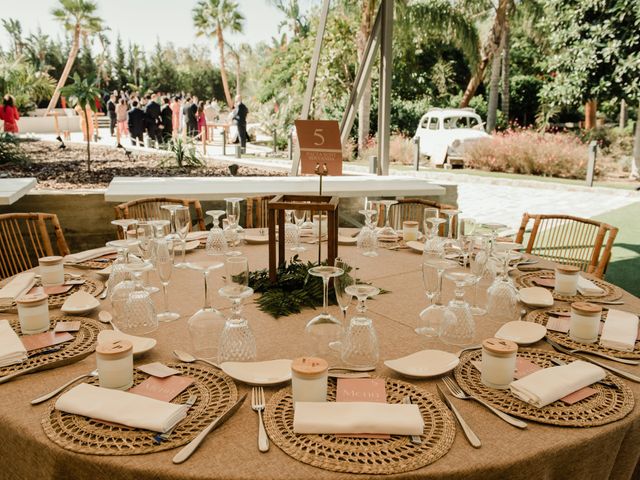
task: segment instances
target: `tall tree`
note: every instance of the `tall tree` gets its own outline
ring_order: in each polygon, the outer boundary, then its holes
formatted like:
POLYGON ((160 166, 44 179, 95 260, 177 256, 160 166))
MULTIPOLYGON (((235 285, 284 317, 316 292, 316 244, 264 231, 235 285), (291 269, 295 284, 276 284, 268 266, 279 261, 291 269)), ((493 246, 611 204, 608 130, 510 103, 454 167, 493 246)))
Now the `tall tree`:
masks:
POLYGON ((126 62, 126 53, 122 43, 122 39, 119 33, 116 39, 113 66, 113 70, 115 74, 117 81, 117 85, 118 89, 124 89, 129 81, 128 70, 126 62))
POLYGON ((279 24, 279 32, 284 28, 288 28, 292 33, 294 38, 307 35, 309 31, 309 25, 306 18, 302 13, 299 2, 299 0, 272 0, 268 1, 285 15, 285 19, 279 24))
POLYGON ((2 23, 5 30, 11 39, 13 46, 13 52, 16 57, 21 55, 24 44, 22 36, 22 28, 21 23, 16 19, 9 18, 5 19, 2 19, 2 23))
POLYGON ((103 30, 102 20, 96 14, 97 7, 96 3, 90 0, 59 0, 60 7, 51 10, 55 19, 61 22, 66 30, 72 33, 72 43, 65 67, 62 73, 50 102, 44 114, 46 117, 51 109, 55 108, 59 98, 61 90, 64 86, 77 56, 80 45, 80 39, 103 30))
POLYGON ((233 100, 231 96, 225 64, 225 54, 224 50, 225 46, 224 35, 229 32, 234 33, 238 33, 242 32, 244 22, 244 18, 238 9, 238 4, 230 0, 200 0, 193 10, 193 19, 197 36, 207 36, 215 38, 219 53, 220 70, 226 101, 230 109, 233 107, 233 100))

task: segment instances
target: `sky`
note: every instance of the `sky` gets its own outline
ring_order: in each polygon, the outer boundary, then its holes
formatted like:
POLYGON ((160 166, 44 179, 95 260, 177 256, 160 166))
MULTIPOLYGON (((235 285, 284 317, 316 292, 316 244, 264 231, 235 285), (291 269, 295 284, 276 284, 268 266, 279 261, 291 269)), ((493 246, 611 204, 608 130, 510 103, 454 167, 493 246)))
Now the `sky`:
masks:
MULTIPOLYGON (((191 14, 197 0, 95 0, 98 5, 98 12, 112 32, 108 35, 114 42, 118 31, 125 44, 130 41, 140 44, 148 51, 152 50, 158 37, 162 43, 170 42, 179 47, 188 46, 194 43, 211 45, 211 40, 196 39, 191 14)), ((278 35, 278 26, 285 16, 266 0, 236 0, 242 13, 246 18, 243 35, 230 36, 229 41, 233 44, 244 42, 254 45, 262 41, 269 41, 271 37, 278 35)), ((20 20, 24 32, 35 31, 39 26, 46 33, 55 38, 63 35, 63 27, 51 17, 51 10, 58 4, 58 0, 3 0, 0 2, 11 8, 0 8, 0 18, 12 18, 20 20)), ((4 29, 0 27, 0 45, 6 48, 9 38, 4 29)), ((303 8, 319 2, 319 0, 301 0, 303 8)))

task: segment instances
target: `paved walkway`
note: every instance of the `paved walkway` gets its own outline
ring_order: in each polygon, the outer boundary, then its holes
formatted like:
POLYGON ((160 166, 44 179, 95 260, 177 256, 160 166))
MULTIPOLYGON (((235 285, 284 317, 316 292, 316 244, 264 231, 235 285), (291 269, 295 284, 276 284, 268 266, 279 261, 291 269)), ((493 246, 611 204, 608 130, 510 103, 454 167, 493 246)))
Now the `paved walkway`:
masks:
MULTIPOLYGON (((392 168, 391 174, 425 177, 438 183, 458 184, 458 203, 463 216, 471 217, 480 222, 501 222, 513 229, 518 229, 523 212, 536 213, 552 213, 574 215, 588 218, 597 216, 633 203, 640 202, 640 192, 626 190, 596 187, 590 188, 551 182, 484 177, 446 172, 396 170, 392 168)), ((207 145, 207 159, 254 166, 290 170, 289 160, 261 158, 243 158, 239 160, 233 156, 234 147, 230 146, 227 151, 228 155, 222 156, 222 145, 207 145)), ((367 172, 366 166, 345 164, 344 173, 363 174, 367 172)), ((248 145, 247 152, 256 155, 265 154, 271 151, 270 147, 255 145, 248 145)), ((115 139, 109 136, 107 130, 101 129, 102 138, 97 144, 111 146, 115 145, 115 139)), ((82 141, 81 133, 72 134, 72 141, 82 141)), ((40 135, 42 139, 55 141, 55 135, 40 135)), ((124 139, 125 146, 131 149, 129 139, 124 139)))

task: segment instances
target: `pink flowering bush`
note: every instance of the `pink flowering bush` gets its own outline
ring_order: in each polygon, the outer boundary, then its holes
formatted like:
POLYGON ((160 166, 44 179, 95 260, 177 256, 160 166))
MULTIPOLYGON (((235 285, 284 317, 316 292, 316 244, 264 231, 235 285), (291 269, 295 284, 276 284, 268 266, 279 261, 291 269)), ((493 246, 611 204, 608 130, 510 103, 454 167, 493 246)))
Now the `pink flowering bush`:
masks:
MULTIPOLYGON (((519 129, 496 133, 489 138, 478 141, 468 147, 465 152, 465 166, 479 170, 569 178, 585 178, 588 155, 587 145, 574 135, 565 133, 543 133, 530 129, 519 129)), ((596 167, 596 174, 600 173, 596 167)))

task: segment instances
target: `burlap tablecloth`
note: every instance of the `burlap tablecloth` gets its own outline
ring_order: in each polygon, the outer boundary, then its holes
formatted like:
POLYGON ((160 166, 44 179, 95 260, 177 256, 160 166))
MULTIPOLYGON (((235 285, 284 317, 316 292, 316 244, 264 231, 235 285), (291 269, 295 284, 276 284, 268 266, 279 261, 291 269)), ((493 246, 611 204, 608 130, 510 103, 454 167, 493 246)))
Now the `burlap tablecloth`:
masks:
MULTIPOLYGON (((175 466, 170 460, 177 451, 138 456, 108 457, 77 454, 62 449, 48 440, 42 431, 41 418, 49 405, 30 406, 30 400, 95 367, 95 354, 78 363, 54 370, 28 375, 0 386, 0 448, 2 461, 0 479, 58 478, 63 479, 193 479, 208 478, 231 479, 298 479, 305 478, 324 479, 349 477, 306 465, 289 457, 272 444, 269 453, 263 454, 257 450, 257 416, 247 403, 225 424, 211 435, 189 461, 175 466)), ((404 478, 531 479, 564 478, 587 479, 633 479, 640 455, 640 411, 637 405, 630 415, 618 422, 595 428, 563 428, 530 423, 527 430, 519 430, 505 423, 477 403, 453 400, 484 445, 479 449, 472 448, 459 430, 451 451, 432 465, 400 476, 404 478)), ((413 330, 418 314, 426 305, 420 273, 420 256, 408 250, 393 251, 381 250, 378 258, 359 257, 355 247, 340 246, 339 255, 357 261, 365 278, 392 292, 369 301, 369 309, 379 336, 381 360, 376 373, 385 376, 397 376, 382 364, 383 360, 403 356, 425 348, 453 349, 416 335, 413 330)), ((173 362, 172 349, 192 350, 187 329, 187 320, 202 304, 202 276, 196 271, 175 270, 170 287, 170 305, 182 315, 178 321, 162 325, 153 335, 159 342, 155 349, 135 361, 138 365, 153 361, 173 362)), ((244 311, 256 335, 259 359, 295 357, 306 353, 303 338, 305 324, 315 313, 309 309, 298 315, 275 320, 248 303, 244 311)), ((253 269, 266 267, 268 262, 266 245, 242 247, 253 269)), ((491 336, 497 328, 485 318, 477 318, 477 340, 491 336)), ((625 310, 640 313, 640 299, 625 293, 625 310)), ((435 394, 435 381, 413 381, 419 386, 435 394)), ((310 250, 302 256, 306 259, 317 258, 317 247, 310 246, 310 250)), ((188 254, 190 259, 208 259, 203 250, 188 254)), ((221 270, 213 273, 215 289, 222 284, 221 270)), ((226 300, 214 295, 216 307, 227 307, 226 300)), ((451 297, 451 283, 445 282, 445 300, 451 297)), ((640 385, 629 383, 639 399, 640 385)), ((640 375, 640 367, 623 367, 640 375)), ((162 305, 161 296, 156 295, 158 309, 162 305)), ((335 315, 341 315, 337 307, 331 307, 335 315)), ((241 394, 249 389, 238 384, 241 394)), ((157 284, 157 277, 152 273, 151 282, 157 284)), ((267 398, 276 389, 266 389, 267 398)), ((535 347, 547 348, 543 341, 535 347)), ((109 310, 108 301, 102 307, 109 310)))

